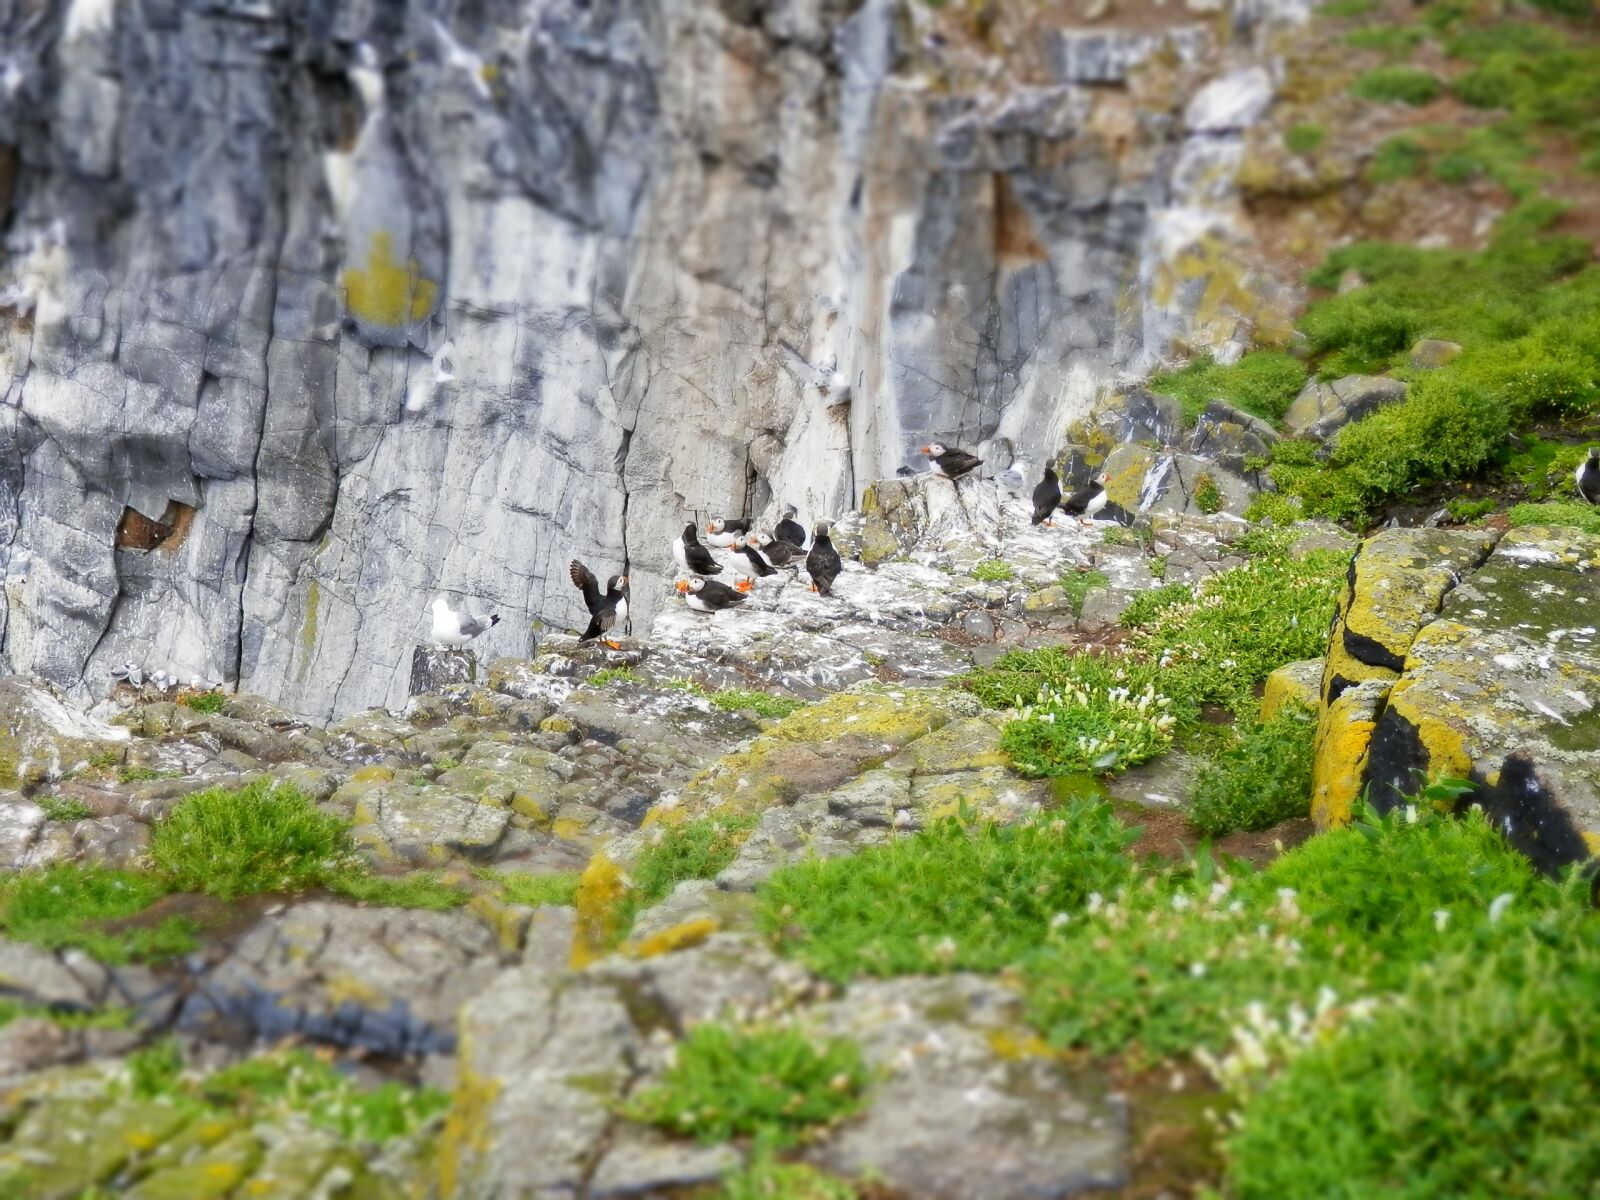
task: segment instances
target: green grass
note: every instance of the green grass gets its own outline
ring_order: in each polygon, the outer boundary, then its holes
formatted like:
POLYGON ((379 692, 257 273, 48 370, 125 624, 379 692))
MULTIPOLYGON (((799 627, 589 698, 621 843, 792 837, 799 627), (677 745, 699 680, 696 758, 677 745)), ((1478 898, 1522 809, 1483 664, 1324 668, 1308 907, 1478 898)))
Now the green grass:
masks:
POLYGON ((1109 578, 1105 573, 1097 570, 1079 569, 1063 575, 1060 582, 1070 604, 1074 616, 1081 616, 1084 603, 1088 593, 1094 589, 1109 586, 1109 578))
POLYGON ((1503 473, 1522 487, 1528 500, 1535 501, 1556 497, 1569 499, 1573 494, 1574 470, 1587 454, 1588 443, 1566 444, 1529 435, 1522 438, 1521 448, 1507 456, 1503 473))
POLYGON ((1308 815, 1316 718, 1311 711, 1292 705, 1267 722, 1255 724, 1242 735, 1237 744, 1203 766, 1194 786, 1188 816, 1198 832, 1210 837, 1240 830, 1261 830, 1288 819, 1308 815))
POLYGON ((638 675, 630 667, 612 667, 599 670, 587 681, 589 686, 597 688, 604 688, 614 683, 627 682, 638 682, 638 675))
POLYGON ((1379 147, 1365 172, 1368 181, 1376 184, 1389 183, 1418 176, 1428 166, 1429 150, 1415 137, 1408 135, 1396 135, 1384 141, 1379 147))
POLYGON ((765 1148, 793 1144, 859 1111, 869 1079, 858 1046, 841 1038, 818 1043, 799 1030, 785 1027, 740 1027, 708 1021, 695 1027, 675 1047, 675 1057, 658 1082, 631 1098, 621 1109, 623 1116, 710 1144, 748 1135, 765 1148))
POLYGON ((580 872, 551 872, 538 874, 495 870, 491 868, 479 868, 473 873, 479 878, 496 884, 505 903, 535 907, 547 905, 570 906, 575 900, 580 872))
POLYGON ((48 820, 60 822, 74 822, 93 816, 95 811, 84 802, 75 798, 56 796, 47 796, 38 798, 37 802, 48 820))
POLYGON ((184 693, 179 696, 177 702, 182 705, 198 712, 210 714, 218 713, 227 704, 228 696, 219 690, 195 693, 184 693))
POLYGON ((1015 578, 1015 572, 1011 565, 1001 560, 987 560, 976 565, 970 573, 973 578, 983 582, 1005 582, 1015 578))
POLYGON ((710 695, 711 703, 720 710, 731 712, 751 711, 761 718, 781 719, 806 706, 805 701, 751 689, 727 688, 710 695))
POLYGON ((1177 718, 1171 711, 1171 698, 1158 691, 1156 681, 1146 681, 1142 687, 1124 682, 1092 682, 1081 669, 1075 677, 1056 684, 1044 684, 1002 731, 1000 745, 1020 773, 1033 777, 1075 775, 1086 772, 1109 773, 1128 769, 1170 750, 1177 718))
POLYGON ((805 1164, 782 1162, 763 1149, 754 1154, 748 1163, 724 1177, 716 1200, 856 1200, 858 1193, 851 1185, 805 1164))
POLYGON ((177 772, 164 771, 137 765, 119 767, 117 774, 120 782, 125 783, 163 779, 177 777, 177 772))
POLYGON ((759 819, 759 814, 730 814, 695 818, 679 824, 657 826, 660 836, 647 847, 629 873, 631 885, 625 900, 620 929, 624 935, 630 926, 634 915, 665 898, 680 882, 713 878, 731 864, 759 819))
POLYGON ((1332 19, 1347 19, 1369 14, 1377 8, 1377 0, 1328 0, 1317 8, 1318 15, 1332 19))
POLYGON ((1211 474, 1202 472, 1196 479, 1194 491, 1194 503, 1201 513, 1211 515, 1221 511, 1225 503, 1223 494, 1211 474))
POLYGON ((1202 357, 1180 369, 1156 375, 1149 381, 1151 390, 1178 398, 1188 421, 1196 420, 1211 401, 1221 399, 1245 411, 1269 421, 1279 421, 1305 382, 1307 368, 1297 359, 1280 351, 1256 349, 1228 367, 1217 364, 1209 357, 1202 357))
POLYGON ((1066 925, 1027 965, 1029 1011, 1053 1044, 1156 1060, 1202 1048, 1221 1052, 1250 1004, 1280 1016, 1294 1004, 1310 1012, 1326 987, 1344 1004, 1404 989, 1427 964, 1453 952, 1484 952, 1526 933, 1489 916, 1499 896, 1520 915, 1547 911, 1561 903, 1561 891, 1507 846, 1477 809, 1463 819, 1437 817, 1426 804, 1379 819, 1369 812, 1354 825, 1318 835, 1256 874, 1239 865, 1225 874, 1206 858, 1125 889, 1080 921, 1066 925))
POLYGON ((1313 123, 1300 123, 1290 127, 1285 133, 1285 143, 1288 149, 1295 154, 1304 155, 1312 153, 1322 145, 1326 138, 1326 131, 1321 125, 1313 123))
POLYGON ((1492 498, 1468 499, 1459 497, 1448 500, 1445 506, 1451 520, 1461 523, 1468 523, 1478 520, 1494 511, 1498 502, 1492 498))
POLYGON ((1242 1200, 1360 1200, 1379 1195, 1397 1200, 1430 1200, 1434 1197, 1593 1196, 1600 1173, 1600 1144, 1592 1129, 1600 1053, 1588 1006, 1600 985, 1600 930, 1593 915, 1573 906, 1530 921, 1509 920, 1502 936, 1478 938, 1417 972, 1402 1005, 1385 1005, 1367 1022, 1351 1023, 1339 1037, 1314 1041, 1280 1073, 1246 1096, 1237 1130, 1227 1142, 1230 1194, 1242 1200))
POLYGON ((1352 48, 1377 51, 1390 58, 1399 59, 1409 57, 1428 36, 1428 29, 1416 26, 1371 25, 1351 31, 1344 36, 1344 44, 1352 48))
POLYGON ((1442 88, 1439 80, 1429 72, 1409 67, 1389 66, 1369 71, 1356 78, 1350 86, 1351 93, 1359 98, 1374 102, 1418 106, 1429 103, 1441 94, 1442 88))
POLYGON ((115 1008, 88 1011, 31 1004, 0 996, 0 1028, 18 1019, 45 1019, 65 1029, 125 1029, 132 1023, 134 1014, 129 1009, 115 1008))
POLYGON ((762 927, 815 973, 840 982, 858 974, 886 975, 964 970, 993 971, 1014 963, 1046 938, 1053 924, 1080 911, 1091 891, 1109 893, 1129 878, 1133 866, 1126 850, 1133 837, 1105 803, 1080 799, 1008 826, 945 818, 914 835, 843 858, 803 863, 779 870, 758 892, 758 915, 762 927))
POLYGON ((1261 492, 1254 497, 1243 513, 1246 520, 1252 522, 1269 521, 1278 526, 1288 526, 1304 517, 1304 505, 1297 497, 1278 492, 1261 492))
POLYGON ((1240 567, 1207 578, 1186 598, 1185 591, 1169 587, 1147 594, 1146 603, 1129 607, 1122 621, 1135 630, 1129 649, 1159 670, 1155 686, 1174 699, 1174 711, 1181 715, 1203 704, 1219 704, 1246 718, 1256 709, 1255 687, 1277 666, 1323 654, 1336 592, 1347 568, 1348 556, 1336 551, 1314 551, 1298 559, 1286 553, 1262 553, 1240 567))
POLYGON ((1592 534, 1600 534, 1600 508, 1574 499, 1541 503, 1527 503, 1515 505, 1509 510, 1508 519, 1513 527, 1548 525, 1573 527, 1592 534))
POLYGON ((323 885, 350 873, 356 867, 345 821, 320 811, 309 798, 293 786, 261 779, 235 791, 215 787, 186 797, 153 830, 148 854, 155 869, 169 880, 173 889, 208 893, 226 900, 261 892, 296 892, 323 885))
POLYGON ((187 1070, 177 1044, 166 1039, 127 1057, 121 1091, 135 1098, 161 1101, 194 1112, 197 1117, 228 1115, 259 1122, 273 1122, 293 1113, 348 1142, 380 1144, 413 1132, 449 1107, 449 1094, 433 1088, 412 1088, 393 1082, 363 1088, 320 1057, 299 1049, 271 1051, 209 1074, 187 1070))
POLYGON ((197 946, 193 923, 176 917, 137 927, 117 924, 142 912, 171 890, 164 882, 143 874, 100 867, 63 864, 0 878, 0 925, 10 938, 54 949, 77 946, 105 963, 120 964, 136 959, 156 959, 186 952, 197 946))
POLYGON ((466 892, 443 881, 437 872, 419 871, 400 876, 380 876, 358 871, 346 871, 327 880, 325 885, 336 893, 360 902, 377 906, 445 911, 463 905, 470 897, 466 892))

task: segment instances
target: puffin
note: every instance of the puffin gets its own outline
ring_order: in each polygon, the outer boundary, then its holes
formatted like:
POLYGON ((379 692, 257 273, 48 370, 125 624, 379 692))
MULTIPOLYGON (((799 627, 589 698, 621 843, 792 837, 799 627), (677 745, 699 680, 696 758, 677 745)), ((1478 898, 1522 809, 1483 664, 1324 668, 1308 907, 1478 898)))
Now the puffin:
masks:
POLYGON ((1107 498, 1104 488, 1108 476, 1102 474, 1094 479, 1088 486, 1071 494, 1061 505, 1063 511, 1078 519, 1080 525, 1091 525, 1093 517, 1105 507, 1107 498))
POLYGON ((1600 504, 1600 445, 1589 449, 1587 457, 1575 472, 1576 489, 1580 498, 1591 504, 1600 504))
POLYGON ((674 541, 673 548, 674 557, 680 569, 686 572, 706 576, 720 574, 722 569, 711 554, 697 539, 694 523, 690 522, 685 527, 679 538, 674 541))
POLYGON ((969 473, 981 464, 983 460, 963 450, 946 447, 939 443, 935 442, 919 448, 921 453, 932 460, 934 472, 953 480, 969 473))
POLYGON ((766 535, 762 535, 755 539, 757 545, 769 563, 776 567, 796 566, 805 553, 800 546, 786 539, 766 535))
POLYGON ((842 570, 842 562, 829 537, 830 528, 825 522, 815 527, 812 547, 806 559, 806 570, 812 581, 811 589, 824 596, 832 596, 832 585, 842 570))
POLYGON ((749 533, 749 522, 745 520, 730 519, 718 517, 710 521, 706 526, 707 540, 711 546, 724 549, 734 545, 749 533))
MULTIPOLYGON (((601 593, 597 579, 590 569, 576 559, 569 564, 569 574, 572 582, 581 591, 591 619, 579 642, 590 641, 610 632, 618 624, 626 621, 628 612, 629 582, 626 575, 613 575, 607 582, 605 593, 601 593)), ((620 649, 619 644, 607 636, 604 643, 612 649, 620 649)))
POLYGON ((785 505, 780 515, 781 519, 774 529, 774 537, 803 549, 806 542, 806 532, 803 526, 794 520, 797 511, 794 505, 785 505))
POLYGON ((445 595, 441 594, 435 597, 432 606, 432 638, 435 643, 454 648, 459 648, 500 621, 498 613, 483 617, 454 611, 445 595))
POLYGON ((1061 502, 1062 496, 1056 472, 1048 464, 1044 469, 1043 479, 1032 492, 1033 506, 1031 524, 1036 525, 1042 524, 1053 527, 1053 523, 1050 519, 1054 511, 1061 502))
POLYGON ((711 613, 731 608, 745 601, 746 595, 715 580, 696 577, 678 580, 675 585, 676 590, 684 596, 689 607, 697 611, 711 613))
POLYGON ((755 534, 747 534, 736 546, 735 553, 745 559, 753 576, 757 578, 766 578, 778 573, 762 554, 755 534))

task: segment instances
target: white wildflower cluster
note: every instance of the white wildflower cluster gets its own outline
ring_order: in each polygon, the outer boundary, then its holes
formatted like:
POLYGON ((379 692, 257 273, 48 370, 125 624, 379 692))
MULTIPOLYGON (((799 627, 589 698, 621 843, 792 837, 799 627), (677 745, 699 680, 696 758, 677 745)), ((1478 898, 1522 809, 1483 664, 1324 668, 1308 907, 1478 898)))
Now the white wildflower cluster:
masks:
POLYGON ((1128 686, 1090 687, 1077 682, 1041 688, 1034 704, 1022 708, 1020 718, 1063 729, 1062 741, 1051 748, 1060 765, 1102 771, 1124 768, 1143 761, 1168 749, 1176 720, 1170 712, 1171 698, 1157 694, 1152 683, 1137 692, 1128 686))
POLYGON ((1379 1005, 1374 998, 1360 998, 1344 1004, 1330 987, 1323 986, 1311 1011, 1293 1002, 1280 1017, 1269 1012, 1262 1002, 1246 1004, 1241 1021, 1230 1030, 1230 1045, 1218 1056, 1201 1047, 1196 1053, 1197 1060, 1223 1088, 1239 1097, 1253 1091, 1305 1050, 1333 1039, 1347 1024, 1369 1021, 1379 1005))

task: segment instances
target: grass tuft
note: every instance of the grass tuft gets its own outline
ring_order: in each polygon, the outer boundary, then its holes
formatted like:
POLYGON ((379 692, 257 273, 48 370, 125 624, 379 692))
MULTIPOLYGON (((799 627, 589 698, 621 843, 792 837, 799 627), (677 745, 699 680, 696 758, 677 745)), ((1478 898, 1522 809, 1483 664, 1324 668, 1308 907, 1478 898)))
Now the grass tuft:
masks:
POLYGON ((1401 104, 1415 107, 1430 103, 1442 93, 1442 84, 1433 74, 1416 68, 1397 66, 1386 66, 1367 72, 1356 78, 1350 87, 1351 93, 1361 99, 1379 103, 1401 104))
POLYGON ((1200 771, 1191 800, 1189 818, 1197 830, 1208 837, 1240 830, 1265 829, 1286 819, 1308 815, 1316 721, 1313 712, 1293 705, 1265 723, 1258 723, 1245 732, 1236 746, 1221 753, 1200 771))
POLYGON ((226 900, 261 892, 297 892, 333 882, 356 868, 347 829, 343 820, 320 811, 310 799, 293 786, 260 779, 239 790, 212 788, 186 797, 153 831, 149 851, 151 862, 176 890, 203 892, 226 900))
POLYGON ((62 864, 9 876, 0 885, 0 925, 11 938, 53 949, 78 947, 105 963, 118 964, 137 959, 157 959, 187 952, 197 945, 193 923, 173 917, 152 925, 131 925, 126 922, 166 895, 170 888, 161 881, 144 874, 95 866, 62 864))
POLYGON ((945 818, 914 835, 843 858, 797 864, 778 871, 757 893, 760 925, 816 973, 841 982, 857 974, 886 975, 964 970, 993 971, 1014 963, 1045 938, 1054 923, 1081 910, 1091 892, 1109 893, 1128 879, 1133 866, 1126 850, 1136 833, 1125 829, 1105 803, 1077 798, 1058 811, 1037 814, 1012 826, 945 818))
POLYGON ((695 1027, 675 1048, 675 1057, 658 1082, 630 1099, 621 1109, 623 1116, 710 1144, 751 1135, 764 1147, 790 1145, 858 1111, 869 1077, 857 1045, 841 1038, 817 1044, 801 1031, 784 1027, 738 1027, 709 1021, 695 1027))
POLYGON ((971 572, 971 576, 981 582, 1005 582, 1015 578, 1015 572, 1011 565, 1001 560, 987 560, 976 565, 971 572))
POLYGON ((75 798, 58 796, 40 797, 37 802, 48 820, 60 822, 73 822, 85 819, 93 815, 94 810, 84 802, 75 798))

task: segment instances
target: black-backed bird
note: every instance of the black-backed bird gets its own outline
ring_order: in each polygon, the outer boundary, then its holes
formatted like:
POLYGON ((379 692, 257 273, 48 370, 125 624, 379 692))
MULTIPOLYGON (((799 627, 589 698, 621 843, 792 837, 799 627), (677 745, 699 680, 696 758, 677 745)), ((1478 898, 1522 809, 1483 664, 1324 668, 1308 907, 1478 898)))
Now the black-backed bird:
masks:
POLYGON ((757 578, 765 578, 778 573, 761 552, 756 534, 747 534, 735 547, 736 555, 743 558, 748 565, 752 575, 757 578))
POLYGON ((678 580, 675 585, 677 591, 684 596, 689 607, 697 611, 712 613, 733 607, 745 601, 746 595, 715 580, 696 577, 678 580))
POLYGON ((1043 479, 1032 492, 1033 508, 1031 521, 1033 525, 1054 525, 1050 518, 1061 501, 1062 495, 1057 474, 1048 464, 1044 469, 1043 479))
POLYGON ((969 473, 981 464, 983 460, 963 450, 946 447, 942 444, 935 442, 920 448, 920 452, 932 461, 934 471, 952 480, 957 479, 969 473))
POLYGON ((782 538, 777 538, 767 535, 762 535, 757 538, 757 544, 768 561, 775 567, 784 567, 796 565, 804 558, 805 551, 794 543, 782 538))
POLYGON ((815 526, 812 546, 806 558, 806 570, 812 581, 812 589, 825 596, 832 596, 832 585, 842 570, 842 562, 829 536, 830 528, 825 522, 815 526))
POLYGON ((749 533, 749 522, 745 520, 718 517, 711 520, 706 526, 707 542, 712 546, 724 549, 734 545, 749 533))
POLYGON ((1587 457, 1576 470, 1575 475, 1576 488, 1579 496, 1588 503, 1600 505, 1600 446, 1589 448, 1587 457))
POLYGON ((692 521, 685 526, 681 535, 674 541, 673 550, 675 560, 682 571, 705 576, 720 574, 722 569, 708 549, 698 541, 694 525, 692 521))
MULTIPOLYGON (((596 577, 588 567, 574 559, 569 566, 569 575, 573 583, 582 592, 585 604, 591 618, 589 624, 579 640, 586 642, 610 633, 613 628, 627 620, 629 587, 628 576, 614 574, 607 582, 606 591, 602 594, 596 577)), ((622 648, 607 636, 604 643, 612 649, 622 648)))
POLYGON ((1090 481, 1088 486, 1072 493, 1061 505, 1062 510, 1079 521, 1080 526, 1092 524, 1092 518, 1106 506, 1107 498, 1104 486, 1108 478, 1103 474, 1090 481))
POLYGON ((794 519, 798 510, 792 505, 784 505, 780 515, 780 520, 774 529, 774 536, 795 546, 804 549, 806 542, 806 530, 794 519))

